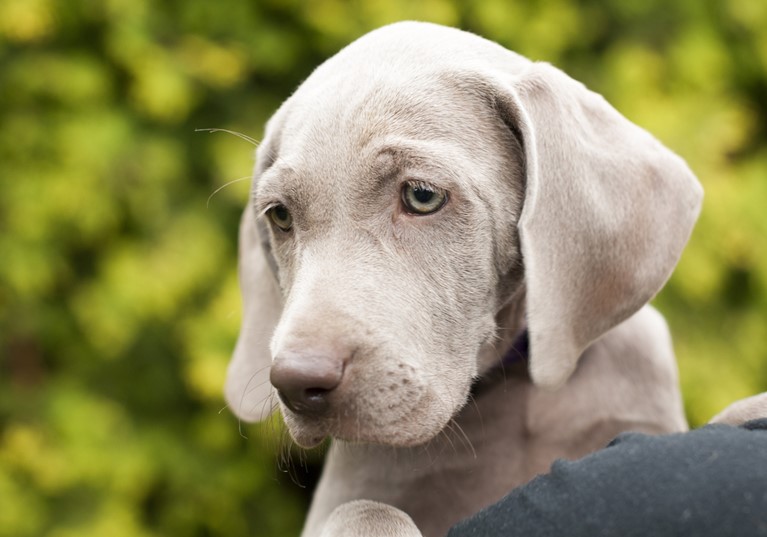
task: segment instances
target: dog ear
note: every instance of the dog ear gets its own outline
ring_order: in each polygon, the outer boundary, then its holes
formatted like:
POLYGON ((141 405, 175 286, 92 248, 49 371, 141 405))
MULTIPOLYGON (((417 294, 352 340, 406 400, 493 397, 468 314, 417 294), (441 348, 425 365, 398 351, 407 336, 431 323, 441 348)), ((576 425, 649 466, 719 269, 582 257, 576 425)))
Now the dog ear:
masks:
POLYGON ((522 140, 526 162, 526 198, 518 225, 525 270, 532 379, 538 386, 558 387, 571 375, 582 352, 597 338, 636 312, 657 293, 669 277, 690 234, 701 206, 702 188, 684 161, 659 143, 652 136, 623 117, 601 97, 548 64, 535 63, 519 77, 494 83, 497 109, 522 140))
MULTIPOLYGON (((239 232, 239 281, 242 299, 242 319, 240 333, 227 372, 224 392, 230 410, 241 419, 248 422, 261 421, 269 417, 276 408, 269 376, 272 360, 270 348, 271 338, 280 318, 283 307, 276 262, 272 253, 268 230, 264 221, 257 217, 250 201, 241 218, 239 232)), ((264 139, 257 149, 254 182, 275 162, 278 151, 284 108, 280 108, 268 122, 264 139)))
POLYGON ((268 234, 263 222, 258 222, 249 203, 241 219, 239 235, 239 275, 242 298, 243 316, 239 337, 227 373, 225 394, 228 405, 232 412, 244 421, 259 421, 267 418, 274 409, 276 401, 272 401, 272 389, 269 378, 271 362, 270 341, 281 314, 282 306, 281 295, 276 277, 276 271, 268 240, 268 234))

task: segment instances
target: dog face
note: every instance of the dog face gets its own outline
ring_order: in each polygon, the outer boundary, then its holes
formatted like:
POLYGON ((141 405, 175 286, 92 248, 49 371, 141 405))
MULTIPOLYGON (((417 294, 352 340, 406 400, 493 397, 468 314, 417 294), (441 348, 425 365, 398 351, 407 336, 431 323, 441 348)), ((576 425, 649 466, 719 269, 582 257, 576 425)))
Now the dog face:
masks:
POLYGON ((338 86, 323 88, 322 105, 313 113, 290 113, 281 126, 279 147, 270 166, 260 176, 255 190, 254 209, 267 226, 285 306, 270 346, 275 363, 271 380, 280 391, 285 419, 296 441, 309 446, 329 434, 345 439, 402 444, 420 443, 434 436, 464 403, 477 369, 477 352, 495 336, 495 313, 506 297, 499 296, 499 276, 512 272, 519 259, 515 229, 523 195, 522 153, 512 133, 499 122, 492 123, 492 111, 436 75, 417 81, 391 82, 385 77, 369 82, 362 91, 341 80, 338 86), (309 361, 321 376, 328 369, 336 373, 338 384, 326 389, 321 378, 299 380, 298 390, 324 389, 320 412, 291 392, 292 376, 304 375, 309 361))
POLYGON ((663 285, 680 253, 699 209, 700 191, 684 163, 586 89, 550 66, 535 64, 476 36, 427 24, 403 23, 370 33, 318 68, 272 118, 258 153, 252 201, 243 218, 240 240, 240 272, 244 303, 243 327, 229 372, 227 395, 231 407, 244 419, 260 419, 270 412, 266 377, 276 389, 287 426, 297 443, 311 447, 329 435, 342 439, 404 446, 422 443, 437 435, 466 401, 472 381, 490 365, 479 357, 495 343, 499 310, 524 295, 531 346, 531 375, 540 385, 555 386, 565 381, 586 345, 639 309, 663 285), (659 220, 666 234, 655 237, 659 220))

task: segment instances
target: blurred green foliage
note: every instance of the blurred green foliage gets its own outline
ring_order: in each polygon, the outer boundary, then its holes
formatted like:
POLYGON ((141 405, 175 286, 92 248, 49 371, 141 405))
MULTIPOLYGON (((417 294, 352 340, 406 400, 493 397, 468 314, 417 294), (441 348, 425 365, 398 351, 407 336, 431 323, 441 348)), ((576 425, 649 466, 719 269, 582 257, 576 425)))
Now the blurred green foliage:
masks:
POLYGON ((605 96, 630 119, 643 126, 688 160, 708 191, 703 214, 676 273, 656 303, 669 319, 675 339, 689 417, 698 426, 731 401, 767 388, 767 3, 750 0, 711 1, 611 0, 377 0, 350 2, 339 0, 0 0, 0 536, 250 536, 298 534, 305 508, 298 487, 286 485, 277 464, 279 433, 261 425, 248 428, 246 440, 224 406, 220 391, 240 320, 236 275, 236 226, 248 193, 248 180, 236 182, 209 198, 217 188, 251 173, 253 146, 227 133, 195 133, 197 128, 227 128, 259 138, 266 118, 318 63, 367 30, 400 19, 428 20, 472 30, 531 57, 554 63, 605 96))

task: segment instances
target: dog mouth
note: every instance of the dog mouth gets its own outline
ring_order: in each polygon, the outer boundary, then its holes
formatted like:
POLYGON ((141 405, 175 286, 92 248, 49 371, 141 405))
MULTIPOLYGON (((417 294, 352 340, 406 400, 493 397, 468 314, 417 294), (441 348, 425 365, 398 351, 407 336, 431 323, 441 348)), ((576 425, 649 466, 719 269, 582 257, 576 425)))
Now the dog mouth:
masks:
POLYGON ((324 423, 299 423, 300 419, 292 419, 284 415, 285 421, 291 436, 296 443, 303 448, 310 449, 317 447, 329 438, 353 444, 371 444, 395 447, 414 447, 425 444, 438 435, 443 427, 439 427, 436 431, 431 432, 421 428, 413 428, 403 427, 374 429, 364 428, 357 424, 346 422, 324 423))
POLYGON ((300 446, 308 449, 318 446, 328 437, 350 443, 385 445, 396 447, 412 447, 425 444, 439 434, 462 405, 454 408, 445 404, 433 391, 422 385, 418 386, 411 381, 406 383, 388 384, 376 387, 374 393, 356 397, 351 394, 335 394, 326 402, 327 412, 323 415, 302 413, 300 408, 281 402, 283 419, 293 440, 300 446))

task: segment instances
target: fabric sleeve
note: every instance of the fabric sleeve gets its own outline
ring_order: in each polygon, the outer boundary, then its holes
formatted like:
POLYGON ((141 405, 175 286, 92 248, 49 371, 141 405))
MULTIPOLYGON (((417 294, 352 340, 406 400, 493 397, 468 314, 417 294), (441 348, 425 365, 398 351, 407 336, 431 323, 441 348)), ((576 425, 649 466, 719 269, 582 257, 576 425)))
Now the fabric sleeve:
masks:
POLYGON ((767 419, 760 419, 739 427, 712 425, 686 433, 658 436, 630 433, 621 434, 606 448, 577 461, 556 461, 549 472, 514 490, 502 500, 454 526, 447 537, 533 537, 546 536, 593 537, 604 536, 637 537, 656 536, 736 537, 767 536, 767 419))

